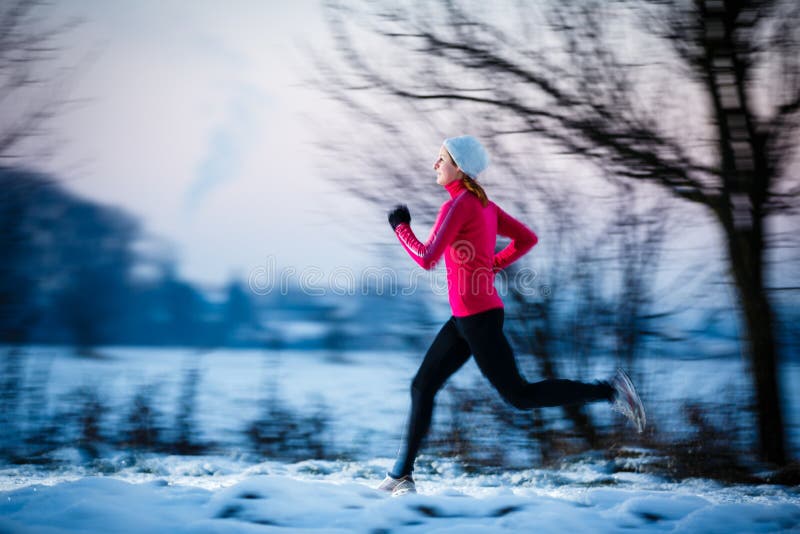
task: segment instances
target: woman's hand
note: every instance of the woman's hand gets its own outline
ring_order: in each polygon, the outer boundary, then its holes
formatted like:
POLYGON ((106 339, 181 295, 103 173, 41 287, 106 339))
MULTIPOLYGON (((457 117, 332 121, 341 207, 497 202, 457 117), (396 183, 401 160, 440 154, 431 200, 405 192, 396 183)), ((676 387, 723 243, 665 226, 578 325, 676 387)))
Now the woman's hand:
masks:
POLYGON ((398 225, 404 223, 409 224, 411 219, 409 209, 404 205, 397 205, 393 210, 389 212, 388 217, 389 222, 394 231, 398 225))

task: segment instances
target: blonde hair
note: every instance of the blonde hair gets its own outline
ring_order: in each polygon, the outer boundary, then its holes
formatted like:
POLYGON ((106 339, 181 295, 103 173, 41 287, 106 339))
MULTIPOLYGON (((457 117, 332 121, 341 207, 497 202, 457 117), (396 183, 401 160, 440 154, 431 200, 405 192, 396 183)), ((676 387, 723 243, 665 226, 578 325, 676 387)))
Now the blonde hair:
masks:
POLYGON ((481 185, 475 180, 459 169, 459 173, 461 174, 461 178, 467 190, 477 196, 484 208, 488 206, 488 197, 485 191, 481 185))
POLYGON ((483 188, 476 180, 472 178, 460 169, 452 156, 446 148, 445 151, 449 156, 452 163, 457 166, 457 171, 466 189, 478 197, 483 207, 488 207, 488 196, 483 188))

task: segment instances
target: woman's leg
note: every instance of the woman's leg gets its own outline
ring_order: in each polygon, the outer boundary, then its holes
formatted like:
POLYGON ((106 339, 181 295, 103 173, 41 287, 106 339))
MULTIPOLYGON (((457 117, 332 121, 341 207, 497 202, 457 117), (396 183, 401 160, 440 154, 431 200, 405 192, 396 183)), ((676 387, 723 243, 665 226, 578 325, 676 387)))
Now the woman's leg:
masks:
POLYGON ((412 473, 414 462, 422 441, 429 429, 432 417, 435 396, 449 377, 457 371, 470 357, 470 347, 460 334, 452 316, 440 330, 428 351, 412 383, 411 390, 411 407, 405 436, 394 467, 390 474, 395 479, 412 473))
POLYGON ((495 309, 468 317, 457 319, 460 333, 467 341, 481 371, 505 399, 514 406, 521 409, 579 404, 597 401, 613 401, 615 393, 614 388, 607 382, 586 383, 561 379, 552 379, 529 383, 519 373, 512 349, 502 330, 504 315, 503 309, 495 309))

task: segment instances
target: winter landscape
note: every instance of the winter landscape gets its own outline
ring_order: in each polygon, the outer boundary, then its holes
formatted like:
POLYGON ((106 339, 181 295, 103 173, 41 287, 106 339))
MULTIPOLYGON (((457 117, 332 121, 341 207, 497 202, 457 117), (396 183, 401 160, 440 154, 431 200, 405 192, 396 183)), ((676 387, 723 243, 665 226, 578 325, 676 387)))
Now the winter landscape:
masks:
MULTIPOLYGON (((458 415, 475 450, 470 456, 423 453, 416 473, 419 494, 393 498, 374 490, 391 464, 409 399, 405 386, 413 374, 418 354, 397 352, 345 354, 333 362, 325 351, 289 351, 273 355, 259 351, 214 351, 206 354, 174 349, 107 349, 96 359, 79 358, 60 348, 31 348, 20 377, 23 398, 19 409, 55 416, 62 406, 81 406, 73 395, 90 387, 99 431, 94 443, 86 443, 85 414, 62 414, 59 440, 76 445, 55 448, 32 464, 4 464, 0 470, 0 532, 462 532, 563 532, 567 529, 579 532, 790 532, 800 530, 800 488, 772 483, 733 483, 695 477, 678 479, 649 465, 659 463, 658 452, 639 444, 633 429, 624 427, 625 445, 608 455, 602 450, 560 458, 556 464, 544 469, 534 443, 501 426, 484 410, 458 415), (198 388, 190 401, 195 407, 183 414, 188 440, 202 451, 191 455, 155 452, 142 445, 119 445, 131 431, 135 392, 152 385, 159 389, 152 402, 176 411, 151 411, 151 421, 138 424, 155 432, 174 431, 187 376, 195 376, 198 388), (287 437, 267 427, 262 446, 269 447, 267 437, 273 437, 273 447, 259 455, 246 427, 264 410, 270 410, 273 425, 296 425, 287 437), (501 452, 502 463, 478 461, 501 452), (318 435, 307 435, 301 425, 310 424, 318 435), (46 386, 35 381, 49 375, 46 386)), ((673 360, 644 361, 644 388, 653 427, 669 433, 669 425, 682 425, 668 409, 679 399, 700 402, 736 389, 742 371, 739 361, 683 361, 675 373, 673 360)), ((446 406, 454 401, 451 391, 483 380, 470 362, 440 396, 443 407, 434 423, 433 446, 452 425, 446 406)), ((790 398, 792 443, 798 443, 800 396, 794 390, 790 398)), ((594 406, 597 416, 611 424, 621 422, 604 406, 594 406)), ((786 385, 800 381, 800 365, 792 365, 785 372, 786 385)), ((590 374, 603 377, 612 368, 599 362, 590 374)), ((31 429, 17 428, 14 434, 24 434, 31 429)), ((5 435, 6 447, 16 438, 5 435)))
POLYGON ((564 532, 800 533, 800 4, 795 0, 495 0, 373 0, 211 1, 4 0, 0 5, 0 534, 360 532, 367 533, 564 532), (377 489, 389 471, 407 475, 410 462, 394 464, 408 428, 425 429, 433 398, 436 411, 413 470, 416 491, 394 497, 377 489), (648 417, 643 433, 635 431, 640 395, 648 417))

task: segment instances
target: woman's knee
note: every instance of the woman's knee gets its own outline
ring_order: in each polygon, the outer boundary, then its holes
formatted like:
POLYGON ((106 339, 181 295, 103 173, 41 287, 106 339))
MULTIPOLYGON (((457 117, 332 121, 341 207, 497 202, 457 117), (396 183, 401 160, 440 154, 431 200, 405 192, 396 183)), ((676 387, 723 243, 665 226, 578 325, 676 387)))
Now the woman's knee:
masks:
POLYGON ((436 392, 427 381, 418 376, 412 380, 410 391, 412 399, 433 398, 436 392))

